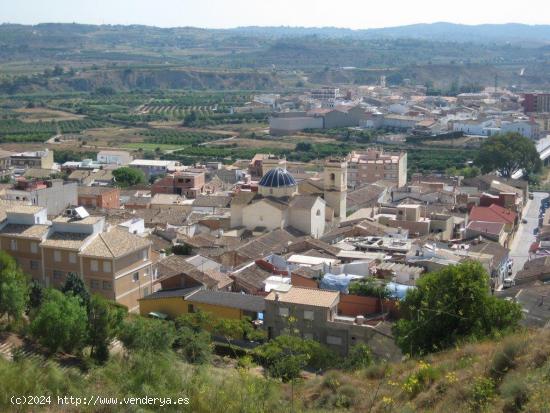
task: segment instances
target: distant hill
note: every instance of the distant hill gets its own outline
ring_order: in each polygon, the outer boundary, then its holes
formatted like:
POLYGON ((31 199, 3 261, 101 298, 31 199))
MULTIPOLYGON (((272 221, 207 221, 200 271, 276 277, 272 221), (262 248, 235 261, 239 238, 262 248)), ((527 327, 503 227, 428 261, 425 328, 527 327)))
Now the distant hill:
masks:
POLYGON ((423 24, 379 29, 359 30, 335 28, 265 27, 243 27, 230 29, 162 28, 139 25, 94 25, 45 23, 36 25, 0 24, 0 93, 37 93, 43 91, 89 91, 102 86, 113 87, 117 90, 131 90, 135 88, 248 89, 267 90, 304 85, 304 80, 320 84, 332 83, 361 84, 376 82, 380 75, 386 75, 389 84, 398 85, 408 80, 416 84, 432 83, 437 87, 448 88, 450 84, 487 86, 493 84, 495 77, 505 86, 537 89, 550 87, 550 26, 531 26, 519 24, 469 26, 446 23, 423 24), (57 64, 66 71, 62 77, 53 75, 52 70, 57 64))
POLYGON ((357 30, 329 27, 314 28, 294 27, 242 27, 231 30, 244 34, 249 34, 278 37, 289 37, 313 35, 332 38, 352 37, 362 39, 391 38, 407 38, 438 41, 471 42, 485 43, 490 42, 522 42, 545 43, 550 42, 550 25, 530 25, 514 23, 500 24, 467 25, 442 22, 427 24, 419 24, 373 29, 357 30))

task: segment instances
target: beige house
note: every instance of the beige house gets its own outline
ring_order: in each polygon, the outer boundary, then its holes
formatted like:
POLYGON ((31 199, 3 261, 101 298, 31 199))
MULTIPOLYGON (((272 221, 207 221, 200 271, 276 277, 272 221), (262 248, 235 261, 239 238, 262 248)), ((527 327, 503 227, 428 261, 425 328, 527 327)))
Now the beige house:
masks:
POLYGON ((152 292, 153 273, 150 241, 131 233, 126 229, 120 227, 106 228, 104 217, 78 215, 57 217, 51 223, 47 221, 46 208, 35 206, 18 206, 6 210, 5 218, 0 225, 0 247, 14 257, 25 273, 44 285, 58 288, 62 286, 70 274, 78 274, 84 281, 91 293, 99 294, 124 305, 132 312, 138 312, 138 299, 152 292))

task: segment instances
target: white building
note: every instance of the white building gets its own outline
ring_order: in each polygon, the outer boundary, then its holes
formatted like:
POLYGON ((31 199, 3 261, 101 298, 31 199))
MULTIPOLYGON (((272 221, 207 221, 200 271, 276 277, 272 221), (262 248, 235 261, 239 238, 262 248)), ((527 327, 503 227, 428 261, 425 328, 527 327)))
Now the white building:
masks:
POLYGON ((176 161, 166 160, 157 160, 137 159, 130 162, 129 166, 140 170, 144 172, 145 176, 148 178, 152 176, 162 175, 166 174, 171 171, 175 171, 176 167, 180 166, 180 163, 176 161))
POLYGON ((122 166, 128 165, 132 161, 132 157, 129 152, 124 151, 104 150, 97 153, 97 162, 107 164, 112 164, 122 166))

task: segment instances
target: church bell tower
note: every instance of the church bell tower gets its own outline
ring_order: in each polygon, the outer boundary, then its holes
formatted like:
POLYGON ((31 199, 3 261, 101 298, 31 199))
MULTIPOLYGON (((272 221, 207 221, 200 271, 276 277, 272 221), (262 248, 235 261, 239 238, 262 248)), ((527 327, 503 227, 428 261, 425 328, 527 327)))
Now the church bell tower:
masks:
POLYGON ((325 161, 324 172, 324 198, 327 205, 334 210, 334 217, 339 221, 343 221, 346 217, 347 201, 346 203, 347 191, 347 162, 345 159, 331 158, 325 161))

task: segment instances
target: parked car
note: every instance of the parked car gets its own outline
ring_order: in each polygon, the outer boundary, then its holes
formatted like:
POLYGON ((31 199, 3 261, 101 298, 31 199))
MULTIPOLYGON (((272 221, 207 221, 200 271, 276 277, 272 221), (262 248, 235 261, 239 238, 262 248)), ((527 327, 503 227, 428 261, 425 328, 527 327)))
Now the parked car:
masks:
POLYGON ((509 277, 508 277, 503 280, 503 288, 510 288, 514 286, 515 286, 515 281, 513 278, 509 277))

